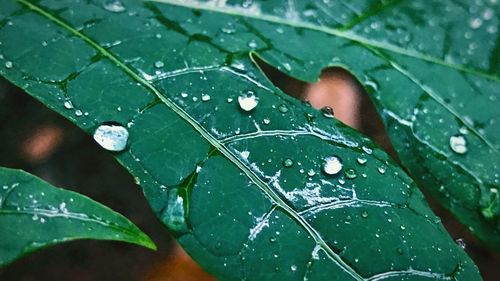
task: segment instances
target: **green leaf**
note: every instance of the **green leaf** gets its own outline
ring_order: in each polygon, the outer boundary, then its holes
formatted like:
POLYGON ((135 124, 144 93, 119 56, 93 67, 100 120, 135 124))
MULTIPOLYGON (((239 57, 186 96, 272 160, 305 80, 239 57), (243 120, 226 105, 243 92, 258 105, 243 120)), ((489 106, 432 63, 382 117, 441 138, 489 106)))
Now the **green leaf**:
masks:
POLYGON ((121 215, 83 195, 54 187, 46 182, 26 172, 0 167, 0 266, 3 266, 29 253, 54 244, 79 239, 93 239, 122 241, 136 244, 152 249, 156 249, 154 243, 130 221, 121 215))
MULTIPOLYGON (((381 150, 368 139, 334 119, 326 117, 319 111, 280 92, 261 72, 249 55, 251 51, 290 74, 308 80, 316 79, 322 66, 342 64, 357 74, 393 68, 379 52, 386 43, 371 44, 357 35, 316 24, 298 21, 302 15, 289 14, 276 3, 256 2, 245 9, 191 2, 175 2, 190 7, 133 1, 78 1, 2 1, 0 39, 0 48, 6 67, 0 69, 2 75, 91 134, 102 146, 114 151, 117 158, 136 177, 156 214, 175 235, 188 252, 205 268, 220 280, 382 280, 419 280, 430 279, 453 280, 481 280, 476 267, 461 248, 448 235, 411 179, 381 150)), ((392 51, 401 51, 400 56, 411 55, 390 44, 392 51)), ((325 13, 338 12, 328 7, 325 13)), ((372 79, 364 85, 375 85, 372 79)), ((306 7, 294 7, 305 12, 306 7)))

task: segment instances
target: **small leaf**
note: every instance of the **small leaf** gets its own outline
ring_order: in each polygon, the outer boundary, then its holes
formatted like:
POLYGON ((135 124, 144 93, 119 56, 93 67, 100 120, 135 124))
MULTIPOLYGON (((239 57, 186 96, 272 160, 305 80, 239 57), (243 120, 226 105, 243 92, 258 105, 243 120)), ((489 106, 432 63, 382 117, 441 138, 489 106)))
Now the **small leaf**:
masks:
POLYGON ((57 188, 38 178, 22 171, 0 167, 0 266, 5 265, 29 253, 54 244, 79 239, 93 239, 122 241, 137 244, 152 249, 156 249, 154 243, 130 221, 121 215, 102 205, 84 196, 77 193, 57 188))

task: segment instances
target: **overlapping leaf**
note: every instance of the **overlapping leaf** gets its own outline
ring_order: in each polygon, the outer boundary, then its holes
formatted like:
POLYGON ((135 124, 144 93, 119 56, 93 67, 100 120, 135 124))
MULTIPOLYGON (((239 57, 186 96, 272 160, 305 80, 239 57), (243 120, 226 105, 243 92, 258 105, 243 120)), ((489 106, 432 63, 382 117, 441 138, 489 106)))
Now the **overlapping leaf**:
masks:
MULTIPOLYGON (((367 40, 351 33, 325 27, 328 22, 300 21, 301 17, 317 13, 307 7, 281 7, 281 2, 243 3, 239 7, 213 3, 175 2, 188 7, 147 2, 123 1, 68 2, 50 1, 29 2, 22 0, 2 3, 3 26, 0 30, 1 51, 6 67, 0 70, 3 75, 91 134, 101 123, 114 122, 127 128, 130 136, 127 150, 115 155, 134 175, 143 188, 153 209, 195 259, 220 280, 413 280, 432 279, 455 280, 480 280, 475 266, 447 234, 425 203, 414 183, 379 149, 366 139, 335 120, 283 94, 267 80, 252 61, 249 52, 253 51, 281 69, 299 78, 314 79, 323 66, 338 64, 346 66, 376 90, 390 85, 374 76, 376 71, 394 71, 393 88, 402 87, 408 90, 411 84, 397 83, 396 79, 409 80, 383 50, 385 43, 367 40), (340 172, 324 171, 324 164, 335 157, 341 162, 340 172), (253 99, 258 105, 248 112, 253 99)), ((413 52, 403 52, 402 48, 387 44, 393 55, 411 59, 413 52)), ((338 13, 330 8, 325 13, 338 13)))
POLYGON ((56 188, 45 182, 25 172, 0 167, 0 266, 5 265, 26 254, 44 247, 67 241, 79 239, 93 239, 123 241, 140 245, 155 249, 154 243, 131 222, 119 214, 102 205, 74 192, 56 188))

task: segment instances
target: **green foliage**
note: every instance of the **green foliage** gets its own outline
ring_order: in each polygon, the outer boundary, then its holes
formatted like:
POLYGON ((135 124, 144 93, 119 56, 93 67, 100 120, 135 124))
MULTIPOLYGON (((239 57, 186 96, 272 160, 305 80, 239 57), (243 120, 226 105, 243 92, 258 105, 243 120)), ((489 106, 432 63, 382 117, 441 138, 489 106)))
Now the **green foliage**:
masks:
POLYGON ((404 166, 415 179, 491 247, 500 248, 498 183, 499 179, 498 76, 497 15, 493 1, 480 8, 470 1, 345 1, 163 1, 159 3, 135 1, 76 1, 72 2, 11 0, 1 3, 0 48, 5 67, 0 70, 2 75, 89 133, 104 147, 115 152, 116 158, 138 179, 154 211, 187 250, 205 268, 220 280, 256 279, 261 280, 420 280, 424 279, 481 280, 476 268, 461 248, 457 246, 428 207, 414 182, 382 151, 369 140, 334 119, 282 93, 262 73, 253 61, 256 55, 291 76, 313 82, 325 66, 341 66, 355 75, 373 99, 404 166))
POLYGON ((155 249, 154 243, 131 222, 121 215, 98 203, 86 197, 73 192, 57 188, 25 172, 0 167, 0 266, 7 264, 28 253, 57 243, 79 239, 93 239, 123 241, 136 244, 155 249))

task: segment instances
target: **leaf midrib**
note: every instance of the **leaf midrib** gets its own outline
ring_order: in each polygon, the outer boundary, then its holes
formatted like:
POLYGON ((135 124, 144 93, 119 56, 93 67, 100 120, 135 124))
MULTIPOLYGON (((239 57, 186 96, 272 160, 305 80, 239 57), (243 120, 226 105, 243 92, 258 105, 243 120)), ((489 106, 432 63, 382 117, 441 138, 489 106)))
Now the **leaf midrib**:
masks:
POLYGON ((278 206, 282 209, 292 218, 302 226, 331 259, 356 280, 362 281, 366 279, 361 276, 338 255, 327 244, 316 230, 289 205, 285 202, 263 181, 230 151, 204 128, 199 124, 187 113, 175 103, 165 96, 157 89, 147 81, 141 77, 124 63, 107 50, 101 46, 92 39, 74 28, 62 20, 56 17, 41 7, 25 0, 16 0, 20 3, 66 30, 70 33, 83 40, 94 48, 105 57, 109 59, 128 75, 152 92, 170 109, 187 122, 212 145, 234 164, 253 182, 278 206))
POLYGON ((350 31, 312 24, 307 22, 288 20, 276 16, 265 14, 260 14, 244 13, 243 9, 233 8, 222 8, 219 6, 211 6, 207 4, 191 1, 165 0, 143 0, 150 2, 157 2, 194 9, 203 10, 246 18, 250 18, 293 27, 312 30, 332 35, 356 42, 366 46, 407 56, 441 65, 446 67, 480 76, 500 83, 500 77, 495 74, 488 73, 481 70, 476 69, 457 64, 451 64, 443 60, 430 55, 421 53, 414 50, 409 50, 392 44, 369 39, 358 35, 350 31))

